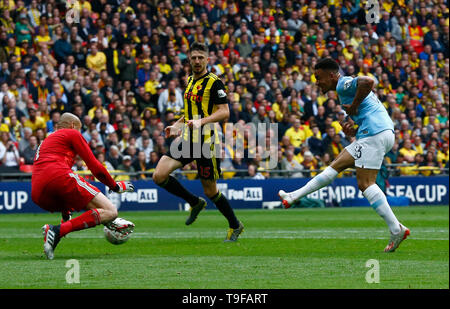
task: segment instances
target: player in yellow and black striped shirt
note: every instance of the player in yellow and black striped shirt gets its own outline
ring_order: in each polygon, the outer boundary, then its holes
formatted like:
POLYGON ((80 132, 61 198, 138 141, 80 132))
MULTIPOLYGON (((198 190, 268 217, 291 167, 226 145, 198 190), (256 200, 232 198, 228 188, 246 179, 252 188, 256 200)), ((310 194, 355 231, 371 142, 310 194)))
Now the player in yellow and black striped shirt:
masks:
POLYGON ((197 164, 198 173, 206 196, 211 199, 219 210, 228 220, 229 228, 225 241, 236 241, 245 226, 237 219, 227 199, 217 188, 216 182, 220 175, 220 160, 216 156, 216 144, 219 151, 218 137, 214 128, 216 123, 226 120, 229 116, 229 110, 225 88, 222 81, 214 74, 207 71, 208 55, 208 47, 204 44, 195 42, 190 46, 189 59, 193 74, 188 79, 188 83, 184 95, 184 116, 174 124, 165 128, 166 138, 176 137, 177 147, 171 146, 169 152, 160 159, 153 175, 154 182, 171 193, 183 199, 190 204, 191 208, 190 214, 186 221, 186 225, 193 224, 201 210, 206 207, 206 201, 202 198, 194 195, 183 187, 171 174, 175 170, 195 160, 197 164), (188 152, 183 151, 187 145, 188 152))

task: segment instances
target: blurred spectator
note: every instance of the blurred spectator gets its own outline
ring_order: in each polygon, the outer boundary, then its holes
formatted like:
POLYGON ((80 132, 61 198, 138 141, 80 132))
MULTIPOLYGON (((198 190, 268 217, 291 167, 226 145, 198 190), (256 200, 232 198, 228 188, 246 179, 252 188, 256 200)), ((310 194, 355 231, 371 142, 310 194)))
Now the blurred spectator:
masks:
POLYGON ((114 169, 118 169, 119 166, 122 162, 122 157, 120 153, 119 148, 115 145, 111 145, 113 146, 110 146, 109 150, 106 156, 106 161, 110 162, 114 169))
POLYGON ((66 58, 72 54, 72 46, 68 41, 69 36, 68 32, 64 31, 63 31, 61 37, 56 40, 54 44, 55 58, 59 63, 61 63, 65 62, 66 58))
MULTIPOLYGON (((303 170, 306 171, 312 171, 317 169, 317 162, 313 155, 310 151, 306 151, 303 156, 304 159, 301 164, 303 166, 303 170)), ((305 172, 302 174, 306 177, 310 177, 315 175, 315 173, 305 172)))
POLYGON ((158 163, 160 158, 157 153, 158 152, 152 151, 150 154, 150 159, 148 163, 148 169, 155 169, 158 163))
POLYGON ((413 164, 414 165, 402 167, 401 170, 401 174, 404 175, 408 175, 412 176, 413 175, 418 175, 420 167, 424 166, 424 157, 422 154, 418 153, 416 154, 415 154, 413 162, 409 162, 413 164))
MULTIPOLYGON (((146 160, 146 156, 144 152, 142 151, 140 151, 137 156, 132 163, 132 165, 135 171, 138 172, 142 171, 146 171, 149 169, 149 165, 146 160)), ((138 177, 144 179, 148 177, 144 174, 140 174, 138 177)))
POLYGON ((115 169, 113 165, 108 161, 106 161, 105 154, 102 152, 98 152, 100 153, 97 153, 96 157, 103 166, 109 171, 113 171, 115 169))
POLYGON ((1 170, 4 172, 19 172, 20 157, 19 152, 13 142, 9 137, 9 131, 0 131, 0 156, 1 170))
POLYGON ((246 174, 241 171, 244 170, 248 170, 248 164, 243 159, 243 154, 235 154, 234 158, 233 159, 233 166, 235 170, 240 170, 240 172, 238 172, 237 171, 236 176, 241 177, 245 176, 246 174))
MULTIPOLYGON (((313 67, 321 57, 331 57, 339 62, 343 74, 355 76, 368 75, 376 80, 374 91, 387 109, 395 124, 397 147, 387 155, 391 163, 408 159, 414 164, 410 156, 398 153, 410 139, 412 151, 426 154, 432 148, 437 166, 448 165, 448 118, 449 94, 448 1, 434 0, 427 5, 419 1, 380 1, 380 21, 376 24, 367 24, 364 3, 360 1, 202 1, 145 1, 141 3, 130 1, 75 1, 72 9, 81 9, 79 23, 69 23, 66 19, 68 7, 62 2, 26 1, 9 1, 9 5, 0 5, 0 123, 9 133, 11 140, 27 147, 30 128, 39 142, 53 131, 59 114, 70 110, 82 119, 84 136, 91 141, 94 129, 100 135, 91 144, 95 152, 105 147, 108 156, 112 146, 119 148, 114 160, 121 157, 130 144, 145 152, 146 161, 151 161, 153 148, 159 156, 164 154, 171 140, 164 139, 163 130, 165 125, 184 112, 183 92, 190 72, 189 47, 194 41, 206 42, 209 47, 208 69, 216 73, 226 86, 231 111, 229 123, 277 123, 279 139, 283 148, 281 162, 285 157, 286 149, 297 152, 302 149, 300 156, 304 158, 306 145, 320 163, 328 162, 350 141, 341 133, 342 108, 335 92, 321 93, 317 87, 313 67), (288 144, 285 135, 291 140, 288 144)), ((233 164, 249 172, 246 162, 233 156, 233 164)))
POLYGON ((126 173, 134 173, 135 171, 134 167, 132 165, 132 160, 130 156, 129 155, 125 155, 123 158, 122 162, 116 169, 126 173))
POLYGON ((100 117, 99 121, 96 125, 96 130, 100 132, 105 132, 103 133, 107 136, 110 134, 115 132, 115 131, 114 127, 110 124, 109 117, 109 115, 105 113, 101 113, 103 114, 100 117), (103 129, 102 127, 103 125, 103 129))
MULTIPOLYGON (((90 52, 86 58, 86 64, 87 68, 91 69, 93 72, 99 75, 101 71, 106 69, 106 57, 104 53, 98 50, 98 46, 96 42, 94 42, 90 44, 90 52)), ((86 19, 81 19, 84 20, 86 19)))
POLYGON ((283 170, 294 172, 295 173, 289 174, 289 176, 295 178, 304 177, 302 172, 297 172, 303 170, 303 166, 296 160, 294 159, 294 155, 293 151, 289 150, 286 153, 285 158, 283 158, 282 163, 283 170))
POLYGON ((314 156, 322 156, 324 153, 324 146, 322 141, 322 137, 318 126, 313 124, 312 129, 312 136, 308 137, 306 141, 306 143, 314 156))
POLYGON ((253 164, 250 164, 248 167, 248 174, 249 178, 258 180, 262 180, 265 179, 265 176, 264 176, 259 172, 258 171, 257 165, 253 164))
POLYGON ((312 135, 311 131, 306 127, 302 125, 300 119, 295 119, 295 120, 292 127, 288 129, 285 133, 285 136, 288 136, 292 145, 295 147, 298 147, 306 141, 306 139, 312 135))
POLYGON ((36 133, 37 129, 42 129, 46 130, 46 124, 45 120, 41 117, 37 115, 37 111, 35 107, 29 107, 28 110, 29 118, 25 121, 24 126, 24 127, 28 127, 32 129, 33 133, 36 133))
POLYGON ((21 155, 24 159, 24 163, 27 164, 33 164, 35 155, 38 147, 38 141, 36 136, 31 136, 29 140, 29 146, 25 148, 21 155))
POLYGON ((21 153, 29 146, 29 140, 33 133, 32 129, 27 127, 26 126, 23 130, 23 135, 18 144, 20 154, 21 153))
POLYGON ((414 162, 415 158, 415 156, 417 153, 416 151, 412 149, 412 144, 410 140, 408 139, 404 141, 403 146, 399 151, 402 156, 403 156, 405 161, 409 163, 410 163, 414 162))
POLYGON ((422 143, 422 138, 418 135, 414 137, 414 143, 412 144, 412 148, 415 152, 420 154, 424 154, 424 151, 425 145, 426 144, 422 143))
POLYGON ((93 103, 94 103, 94 105, 88 112, 88 116, 92 119, 97 118, 99 121, 100 116, 95 114, 98 109, 100 111, 100 115, 109 115, 109 113, 107 109, 103 106, 103 103, 101 97, 96 97, 93 103))
POLYGON ((15 32, 17 40, 17 44, 28 43, 32 41, 32 35, 34 31, 33 27, 29 24, 26 14, 22 13, 21 13, 18 21, 15 25, 15 32))
POLYGON ((50 117, 51 119, 46 122, 47 132, 50 133, 54 132, 56 129, 56 124, 59 122, 60 118, 60 112, 56 110, 53 110, 51 113, 50 117))
MULTIPOLYGON (((136 63, 135 59, 132 55, 131 52, 131 48, 128 44, 123 46, 123 54, 124 55, 119 58, 118 68, 120 72, 120 74, 119 78, 122 82, 127 81, 133 82, 131 83, 133 84, 137 84, 137 76, 136 63)), ((103 68, 106 69, 106 66, 103 68)))
POLYGON ((168 88, 161 92, 159 96, 158 103, 158 110, 160 115, 164 115, 167 111, 171 111, 177 114, 181 113, 181 110, 184 109, 184 103, 182 93, 176 88, 176 84, 175 80, 171 80, 168 84, 168 88))
POLYGON ((265 128, 269 128, 270 121, 266 114, 266 110, 264 105, 263 107, 262 105, 258 107, 258 111, 257 114, 252 117, 252 122, 255 126, 256 130, 257 129, 259 124, 265 124, 265 128))
POLYGON ((341 151, 345 148, 343 144, 342 145, 342 140, 343 140, 339 134, 336 134, 336 130, 334 127, 330 126, 326 129, 326 133, 323 136, 323 148, 325 152, 329 153, 329 154, 333 160, 334 160, 341 151))

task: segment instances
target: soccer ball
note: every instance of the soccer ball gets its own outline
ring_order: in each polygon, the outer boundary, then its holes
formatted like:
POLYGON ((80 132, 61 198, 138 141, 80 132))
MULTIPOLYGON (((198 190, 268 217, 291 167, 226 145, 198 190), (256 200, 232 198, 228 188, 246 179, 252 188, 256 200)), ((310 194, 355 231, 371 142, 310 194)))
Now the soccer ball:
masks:
POLYGON ((124 234, 114 230, 112 230, 105 226, 104 229, 104 234, 107 241, 113 244, 117 245, 125 243, 130 237, 130 233, 124 234))
POLYGON ((109 223, 104 225, 104 234, 107 241, 113 244, 118 245, 127 242, 134 230, 134 225, 132 222, 119 218, 118 218, 113 221, 109 223))

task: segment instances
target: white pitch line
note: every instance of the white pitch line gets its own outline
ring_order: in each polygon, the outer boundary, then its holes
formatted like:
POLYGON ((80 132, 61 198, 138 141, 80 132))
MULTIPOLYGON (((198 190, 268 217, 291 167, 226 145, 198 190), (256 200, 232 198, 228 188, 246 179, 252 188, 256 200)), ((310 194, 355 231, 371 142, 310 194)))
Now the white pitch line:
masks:
MULTIPOLYGON (((388 239, 389 235, 387 231, 377 230, 372 229, 368 234, 367 228, 359 230, 342 230, 340 233, 336 233, 336 230, 305 230, 301 231, 291 230, 261 231, 255 230, 250 230, 243 234, 242 238, 255 239, 343 239, 388 239)), ((207 231, 197 230, 199 231, 179 232, 136 232, 132 234, 131 238, 144 239, 187 239, 192 238, 197 239, 220 238, 224 236, 224 232, 207 231)), ((410 239, 423 240, 449 240, 448 234, 448 230, 438 229, 420 229, 412 232, 410 239), (439 234, 433 237, 430 233, 439 234)), ((43 238, 39 233, 33 234, 25 234, 1 236, 0 239, 25 239, 30 238, 32 239, 43 238)), ((95 235, 83 233, 80 234, 74 233, 67 236, 67 238, 78 239, 100 239, 104 237, 103 235, 95 235)))
MULTIPOLYGON (((381 239, 381 240, 390 238, 388 237, 382 237, 378 236, 374 237, 354 237, 338 236, 334 237, 314 236, 307 236, 303 237, 293 236, 284 236, 278 237, 246 235, 248 236, 241 236, 241 238, 252 239, 381 239)), ((175 237, 167 235, 151 235, 147 236, 141 235, 134 235, 130 238, 143 239, 200 239, 223 238, 222 235, 207 237, 190 235, 179 237, 180 236, 175 237)), ((410 237, 407 239, 418 240, 427 240, 431 241, 436 240, 445 241, 450 239, 448 238, 430 238, 416 237, 414 238, 410 237)), ((102 239, 102 236, 72 236, 71 239, 102 239)), ((42 237, 4 237, 0 239, 37 239, 42 237)))

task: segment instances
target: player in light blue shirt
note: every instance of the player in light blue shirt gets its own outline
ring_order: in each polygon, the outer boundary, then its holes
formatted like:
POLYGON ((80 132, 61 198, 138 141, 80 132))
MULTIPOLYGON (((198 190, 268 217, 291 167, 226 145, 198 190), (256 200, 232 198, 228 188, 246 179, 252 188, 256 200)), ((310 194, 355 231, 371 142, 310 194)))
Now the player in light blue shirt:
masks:
MULTIPOLYGON (((385 130, 392 130, 394 133, 394 126, 392 121, 388 114, 386 109, 373 92, 371 91, 362 101, 360 105, 355 110, 349 111, 353 114, 351 117, 358 126, 358 130, 356 134, 356 138, 359 139, 363 137, 372 136, 377 134, 385 130)), ((340 101, 343 106, 351 106, 355 98, 358 87, 358 78, 354 78, 349 76, 341 76, 338 80, 336 90, 340 101)), ((368 77, 360 77, 363 79, 368 77)))
POLYGON ((339 100, 349 117, 341 123, 344 132, 347 136, 356 137, 356 140, 346 147, 324 171, 313 178, 303 187, 292 192, 279 191, 279 195, 285 208, 289 208, 297 200, 330 184, 337 176, 341 172, 348 168, 355 168, 358 186, 373 208, 385 221, 389 228, 391 234, 390 241, 383 251, 388 252, 394 252, 402 241, 410 234, 410 230, 399 222, 389 206, 386 196, 376 183, 376 178, 386 153, 390 151, 395 141, 393 124, 385 108, 372 91, 375 81, 366 75, 355 78, 348 76, 341 76, 339 72, 340 68, 337 62, 330 58, 324 58, 315 65, 315 71, 316 83, 323 93, 330 91, 336 91, 339 96, 339 100))

